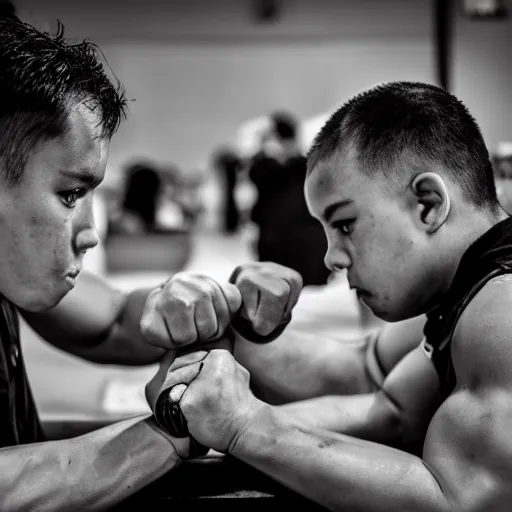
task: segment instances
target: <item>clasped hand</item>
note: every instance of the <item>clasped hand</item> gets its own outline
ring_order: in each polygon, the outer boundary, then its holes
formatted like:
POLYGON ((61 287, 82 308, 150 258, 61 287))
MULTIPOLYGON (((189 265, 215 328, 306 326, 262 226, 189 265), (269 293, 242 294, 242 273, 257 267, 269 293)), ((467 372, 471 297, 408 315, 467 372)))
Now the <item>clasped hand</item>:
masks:
POLYGON ((200 443, 221 452, 229 451, 240 435, 262 408, 268 407, 251 393, 249 382, 249 372, 233 358, 233 337, 228 329, 236 317, 243 320, 247 326, 259 336, 268 336, 288 323, 302 287, 302 279, 297 272, 277 264, 255 262, 236 268, 231 277, 230 283, 220 284, 209 277, 190 273, 177 274, 149 296, 141 323, 141 329, 150 343, 170 350, 161 362, 159 371, 146 388, 146 397, 153 411, 160 392, 181 383, 188 386, 180 401, 181 410, 186 419, 190 434, 200 443))

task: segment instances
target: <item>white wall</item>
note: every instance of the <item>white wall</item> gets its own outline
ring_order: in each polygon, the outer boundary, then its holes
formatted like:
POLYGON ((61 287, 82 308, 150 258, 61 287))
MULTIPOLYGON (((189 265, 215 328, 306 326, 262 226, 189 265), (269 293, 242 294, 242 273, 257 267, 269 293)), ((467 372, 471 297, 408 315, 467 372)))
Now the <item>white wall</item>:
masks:
POLYGON ((101 46, 110 65, 125 86, 128 96, 137 100, 130 105, 130 116, 113 141, 110 162, 112 179, 121 165, 132 156, 150 156, 161 162, 170 161, 190 170, 206 166, 212 150, 219 144, 232 141, 241 122, 279 107, 288 109, 300 116, 309 117, 334 107, 362 88, 387 80, 407 79, 434 81, 430 0, 281 0, 282 14, 279 23, 268 25, 257 24, 253 18, 252 0, 201 0, 173 1, 147 0, 143 2, 106 0, 19 0, 17 4, 21 15, 34 23, 53 27, 57 16, 65 23, 69 37, 90 37, 101 46))
POLYGON ((512 141, 512 0, 506 0, 505 3, 511 11, 511 18, 498 21, 471 21, 463 16, 461 6, 457 6, 455 27, 454 33, 452 90, 467 106, 480 124, 489 149, 493 152, 499 141, 512 141))

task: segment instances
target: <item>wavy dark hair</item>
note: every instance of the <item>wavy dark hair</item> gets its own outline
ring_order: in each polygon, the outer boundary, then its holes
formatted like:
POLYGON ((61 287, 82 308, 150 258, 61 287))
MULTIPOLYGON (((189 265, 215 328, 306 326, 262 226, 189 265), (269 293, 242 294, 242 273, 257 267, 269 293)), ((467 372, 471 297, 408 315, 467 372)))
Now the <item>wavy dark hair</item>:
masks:
POLYGON ((425 165, 435 165, 441 168, 458 183, 466 199, 475 206, 495 210, 498 206, 492 164, 481 132, 475 120, 460 100, 444 89, 430 84, 414 82, 389 82, 373 87, 353 97, 333 114, 317 135, 308 155, 308 174, 319 162, 329 158, 339 151, 353 147, 361 170, 367 177, 380 173, 389 179, 391 191, 403 182, 404 172, 425 168, 425 165))
POLYGON ((38 30, 14 17, 0 18, 0 149, 1 169, 8 184, 13 185, 20 184, 28 157, 38 143, 61 136, 66 131, 71 110, 80 102, 98 112, 100 137, 109 139, 117 130, 121 121, 126 117, 127 103, 123 88, 113 74, 109 77, 104 56, 96 45, 87 40, 77 43, 64 39, 64 28, 60 21, 57 33, 53 35, 38 30))

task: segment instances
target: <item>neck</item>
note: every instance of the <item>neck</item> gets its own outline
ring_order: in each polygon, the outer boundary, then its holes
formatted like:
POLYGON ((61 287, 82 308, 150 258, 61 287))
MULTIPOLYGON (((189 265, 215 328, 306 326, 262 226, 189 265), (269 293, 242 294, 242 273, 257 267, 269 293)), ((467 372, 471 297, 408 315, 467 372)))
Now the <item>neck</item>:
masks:
POLYGON ((457 237, 450 236, 452 240, 451 244, 452 248, 451 257, 446 258, 444 263, 446 270, 444 274, 443 284, 441 288, 444 295, 451 286, 461 260, 464 254, 472 244, 495 225, 504 220, 509 216, 505 211, 500 208, 498 212, 489 214, 488 212, 473 214, 465 218, 461 218, 460 225, 455 226, 457 237), (471 222, 466 221, 468 217, 471 218, 471 222))

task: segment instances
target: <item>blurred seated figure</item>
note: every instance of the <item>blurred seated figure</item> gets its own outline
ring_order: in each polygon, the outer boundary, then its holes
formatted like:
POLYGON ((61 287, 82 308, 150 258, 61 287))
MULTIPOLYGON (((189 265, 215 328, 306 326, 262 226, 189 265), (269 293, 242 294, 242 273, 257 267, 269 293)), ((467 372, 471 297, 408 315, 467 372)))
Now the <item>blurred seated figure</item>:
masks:
POLYGON ((200 216, 204 211, 204 207, 201 195, 201 189, 204 183, 204 175, 199 171, 192 171, 186 174, 182 173, 181 179, 173 197, 175 202, 179 205, 183 213, 186 226, 190 229, 194 228, 200 216))
POLYGON ((252 210, 251 219, 258 228, 256 256, 261 261, 273 261, 298 271, 302 276, 304 285, 325 285, 330 273, 324 264, 327 243, 323 229, 319 222, 310 215, 306 203, 303 189, 306 173, 306 159, 301 150, 297 121, 289 113, 277 112, 270 117, 270 129, 262 132, 260 149, 250 161, 248 167, 248 174, 257 191, 257 198, 252 210))
POLYGON ((235 195, 235 190, 237 185, 238 175, 242 167, 242 163, 240 158, 234 149, 227 147, 221 147, 213 154, 213 167, 220 179, 223 192, 222 205, 222 229, 224 233, 228 234, 236 232, 240 222, 240 214, 235 195))
POLYGON ((161 179, 157 170, 150 165, 142 162, 138 162, 129 166, 127 170, 127 181, 124 196, 119 214, 116 218, 111 219, 110 232, 133 234, 145 233, 154 231, 157 206, 159 198, 162 188, 161 183, 161 179))
POLYGON ((123 198, 119 198, 117 194, 110 194, 108 200, 109 228, 106 243, 106 265, 108 273, 151 271, 177 272, 183 269, 191 254, 192 242, 190 235, 191 224, 183 207, 174 197, 182 195, 184 187, 169 184, 182 181, 182 177, 176 178, 179 171, 141 162, 137 162, 128 168, 127 181, 123 198))
POLYGON ((167 166, 162 173, 163 181, 162 192, 157 209, 155 222, 158 230, 163 231, 173 230, 182 231, 192 231, 196 224, 198 217, 203 211, 203 205, 200 196, 200 189, 203 183, 203 177, 201 173, 192 171, 185 173, 174 166, 167 166))

